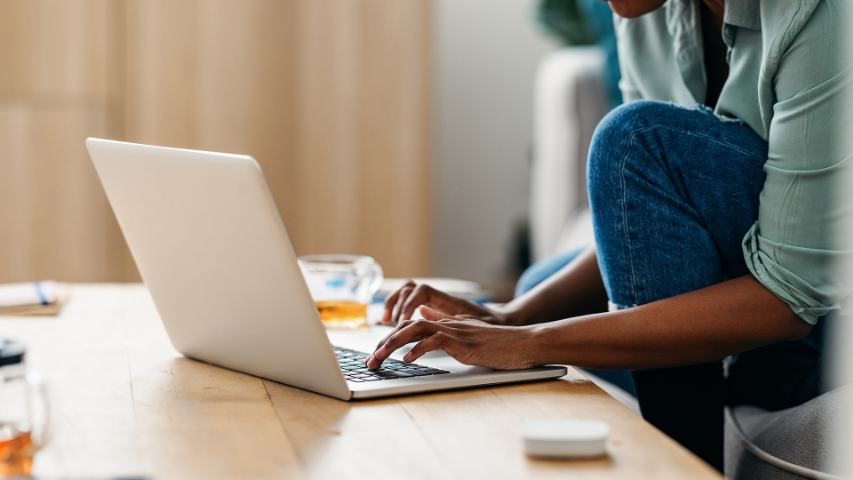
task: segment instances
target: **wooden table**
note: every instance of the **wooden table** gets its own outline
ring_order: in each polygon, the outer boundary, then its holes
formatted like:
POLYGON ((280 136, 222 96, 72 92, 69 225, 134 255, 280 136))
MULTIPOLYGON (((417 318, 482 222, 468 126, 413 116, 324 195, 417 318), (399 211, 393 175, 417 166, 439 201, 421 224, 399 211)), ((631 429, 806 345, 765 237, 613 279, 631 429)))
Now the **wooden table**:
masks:
POLYGON ((29 346, 29 364, 46 378, 51 388, 54 413, 53 440, 36 458, 36 475, 50 477, 81 477, 140 474, 160 478, 563 478, 721 478, 712 469, 636 416, 574 370, 561 380, 547 382, 348 403, 183 358, 172 349, 145 288, 137 285, 79 285, 71 287, 71 300, 60 317, 36 318, 0 317, 0 336, 18 339, 29 346), (543 418, 600 419, 608 421, 613 431, 607 459, 581 461, 542 461, 525 457, 517 431, 524 420, 543 418))

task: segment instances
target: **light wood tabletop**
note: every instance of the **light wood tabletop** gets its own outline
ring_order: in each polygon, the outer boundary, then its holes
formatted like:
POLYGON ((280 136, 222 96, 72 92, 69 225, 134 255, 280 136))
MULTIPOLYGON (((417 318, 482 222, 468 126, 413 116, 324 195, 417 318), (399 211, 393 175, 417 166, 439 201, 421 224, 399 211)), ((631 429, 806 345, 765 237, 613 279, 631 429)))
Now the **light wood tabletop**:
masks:
POLYGON ((70 288, 70 300, 60 317, 0 317, 0 336, 23 341, 28 347, 28 364, 49 382, 54 416, 51 441, 36 457, 35 472, 38 477, 81 477, 144 475, 154 478, 472 478, 580 478, 584 479, 613 478, 721 478, 715 471, 625 408, 573 369, 561 380, 348 403, 184 358, 172 349, 147 291, 139 285, 75 285, 70 288), (524 420, 549 419, 600 419, 608 422, 612 430, 608 456, 597 460, 549 461, 525 457, 518 432, 524 420))

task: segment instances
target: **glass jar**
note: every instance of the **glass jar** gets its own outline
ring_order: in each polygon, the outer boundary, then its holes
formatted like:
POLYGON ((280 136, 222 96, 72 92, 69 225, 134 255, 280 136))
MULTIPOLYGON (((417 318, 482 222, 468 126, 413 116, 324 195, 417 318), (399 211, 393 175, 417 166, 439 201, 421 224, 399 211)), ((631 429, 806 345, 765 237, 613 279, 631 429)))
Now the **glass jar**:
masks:
POLYGON ((25 348, 20 344, 12 341, 0 339, 0 477, 29 477, 32 471, 33 459, 36 450, 45 444, 49 417, 47 399, 44 383, 33 373, 27 371, 25 363, 25 348))

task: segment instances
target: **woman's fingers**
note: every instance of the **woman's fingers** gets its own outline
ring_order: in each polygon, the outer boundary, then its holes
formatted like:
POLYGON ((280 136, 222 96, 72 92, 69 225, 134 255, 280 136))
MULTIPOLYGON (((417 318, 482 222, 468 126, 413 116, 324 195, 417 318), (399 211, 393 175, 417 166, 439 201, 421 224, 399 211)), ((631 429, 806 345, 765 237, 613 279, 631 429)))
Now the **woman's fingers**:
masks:
POLYGON ((403 321, 397 324, 392 331, 381 340, 376 346, 374 350, 377 350, 388 341, 389 337, 390 338, 399 331, 414 322, 411 320, 407 321, 403 321))
POLYGON ((416 286, 404 303, 401 312, 401 319, 405 320, 411 318, 419 306, 430 304, 434 296, 442 293, 425 284, 421 284, 416 286))
POLYGON ((388 358, 392 353, 401 347, 409 343, 420 340, 440 331, 443 331, 445 327, 441 323, 422 320, 408 321, 386 338, 368 358, 366 362, 367 367, 371 369, 379 368, 384 360, 388 358))
POLYGON ((410 280, 385 300, 385 309, 381 323, 393 326, 404 320, 411 319, 417 309, 422 306, 428 306, 447 315, 462 316, 469 318, 484 319, 494 315, 489 310, 461 298, 455 297, 425 284, 417 284, 410 280))
MULTIPOLYGON (((424 314, 424 320, 437 322, 444 320, 451 320, 454 318, 431 307, 422 306, 420 309, 421 313, 424 314)), ((416 320, 402 320, 396 325, 394 329, 379 342, 377 344, 374 350, 377 350, 381 347, 393 336, 403 329, 417 322, 416 320)))
POLYGON ((417 343, 403 358, 404 362, 411 363, 430 351, 439 350, 443 350, 452 355, 450 346, 454 339, 452 335, 442 332, 438 332, 417 343))
POLYGON ((399 298, 400 290, 398 289, 386 298, 384 306, 384 310, 382 319, 380 323, 387 324, 391 324, 391 320, 392 312, 394 306, 399 298))
POLYGON ((429 306, 421 306, 419 310, 424 319, 431 321, 439 321, 449 317, 449 315, 443 312, 429 306))
POLYGON ((378 344, 374 353, 381 351, 385 354, 383 360, 397 349, 406 344, 420 339, 418 336, 432 333, 436 330, 431 328, 430 322, 422 320, 407 320, 401 322, 389 335, 378 344))
POLYGON ((399 299, 403 290, 408 287, 414 287, 415 283, 411 280, 409 280, 400 288, 395 291, 390 295, 389 295, 385 301, 385 305, 382 323, 387 324, 392 324, 392 316, 393 310, 399 299))
POLYGON ((402 308, 405 303, 414 290, 416 286, 415 282, 409 281, 400 289, 398 298, 392 309, 391 319, 390 323, 395 326, 401 319, 402 308))
MULTIPOLYGON (((377 350, 381 347, 393 336, 403 329, 419 321, 409 319, 400 321, 391 332, 378 342, 374 350, 377 350)), ((431 317, 424 320, 433 321, 440 321, 444 319, 450 320, 452 318, 445 314, 434 309, 430 309, 428 313, 431 317)), ((421 307, 421 312, 425 309, 430 307, 421 307)))
POLYGON ((467 306, 459 303, 463 301, 438 290, 426 284, 421 284, 416 286, 406 295, 405 299, 401 299, 397 302, 401 306, 396 320, 399 321, 411 319, 418 307, 425 306, 431 306, 452 314, 456 313, 467 306))

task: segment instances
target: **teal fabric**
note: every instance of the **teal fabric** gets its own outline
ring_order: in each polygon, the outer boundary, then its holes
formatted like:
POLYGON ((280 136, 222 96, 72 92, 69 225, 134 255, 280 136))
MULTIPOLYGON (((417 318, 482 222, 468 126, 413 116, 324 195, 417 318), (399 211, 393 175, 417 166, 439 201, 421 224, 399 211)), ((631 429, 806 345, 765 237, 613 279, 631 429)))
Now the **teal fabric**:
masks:
MULTIPOLYGON (((814 325, 819 318, 840 309, 840 300, 849 295, 849 286, 839 278, 836 267, 849 252, 839 249, 834 240, 849 207, 839 200, 841 171, 852 155, 837 146, 848 124, 844 120, 843 94, 853 86, 853 67, 849 62, 847 43, 840 39, 853 5, 849 0, 727 0, 722 37, 728 47, 730 73, 714 112, 721 118, 743 121, 769 144, 766 182, 762 193, 758 219, 743 239, 743 252, 750 273, 784 302, 803 320, 814 325)), ((622 76, 620 86, 626 101, 648 99, 671 101, 686 106, 705 102, 707 83, 701 33, 700 0, 671 0, 654 12, 635 19, 615 19, 622 76)))
POLYGON ((592 30, 596 33, 597 40, 605 55, 605 61, 603 73, 604 85, 614 107, 623 103, 622 95, 619 88, 620 72, 615 33, 612 18, 612 13, 608 4, 599 0, 579 0, 579 5, 592 30))
MULTIPOLYGON (((537 19, 547 32, 559 39, 564 45, 583 45, 595 43, 599 36, 582 10, 580 3, 587 0, 540 0, 537 12, 537 19)), ((609 8, 604 4, 605 8, 609 8)))

